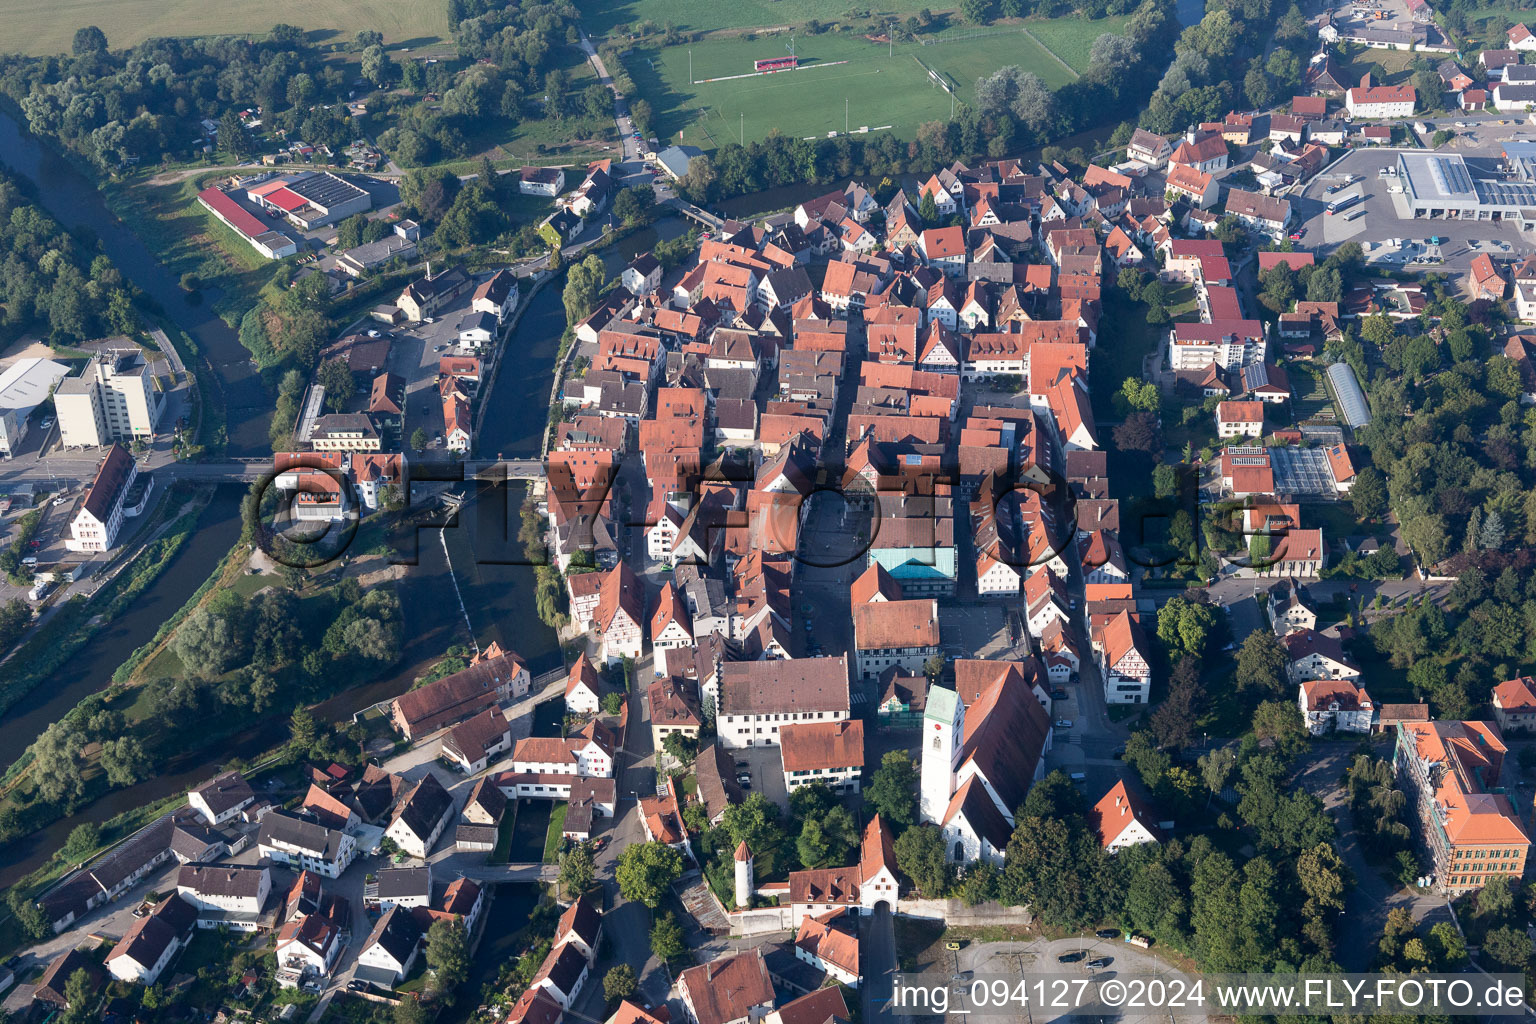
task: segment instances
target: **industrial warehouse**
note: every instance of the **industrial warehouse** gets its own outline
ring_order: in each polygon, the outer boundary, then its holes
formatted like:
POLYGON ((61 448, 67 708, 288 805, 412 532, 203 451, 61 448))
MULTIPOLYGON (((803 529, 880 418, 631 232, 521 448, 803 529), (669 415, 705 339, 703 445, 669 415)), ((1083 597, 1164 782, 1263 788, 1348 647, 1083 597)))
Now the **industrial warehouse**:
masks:
POLYGON ((373 204, 367 191, 328 172, 307 172, 296 175, 284 174, 245 186, 246 197, 269 212, 286 217, 294 225, 305 231, 335 223, 348 216, 369 210, 373 204))
POLYGON ((1397 155, 1397 174, 1402 191, 1393 195, 1399 202, 1399 211, 1404 218, 1443 218, 1463 220, 1512 221, 1525 231, 1536 227, 1536 142, 1510 142, 1502 146, 1503 161, 1493 156, 1470 158, 1447 152, 1405 152, 1397 155))

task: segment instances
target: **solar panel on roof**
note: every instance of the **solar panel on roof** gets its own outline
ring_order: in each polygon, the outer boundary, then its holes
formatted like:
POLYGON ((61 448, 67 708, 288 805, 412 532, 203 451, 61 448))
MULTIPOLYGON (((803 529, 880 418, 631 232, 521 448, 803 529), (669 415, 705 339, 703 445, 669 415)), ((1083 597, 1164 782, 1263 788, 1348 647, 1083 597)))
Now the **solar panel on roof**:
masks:
POLYGON ((1473 192, 1471 180, 1461 159, 1457 158, 1431 157, 1428 161, 1432 177, 1438 189, 1445 195, 1458 195, 1473 192))

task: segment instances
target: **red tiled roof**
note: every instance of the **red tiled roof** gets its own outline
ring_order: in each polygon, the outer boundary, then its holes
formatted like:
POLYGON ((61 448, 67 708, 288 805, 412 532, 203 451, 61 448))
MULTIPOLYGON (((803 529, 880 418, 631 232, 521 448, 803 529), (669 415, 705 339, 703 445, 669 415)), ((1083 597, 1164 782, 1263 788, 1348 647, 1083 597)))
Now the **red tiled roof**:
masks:
POLYGON ((781 727, 780 734, 782 765, 786 772, 806 771, 862 767, 864 763, 864 744, 863 723, 859 720, 789 724, 781 727))

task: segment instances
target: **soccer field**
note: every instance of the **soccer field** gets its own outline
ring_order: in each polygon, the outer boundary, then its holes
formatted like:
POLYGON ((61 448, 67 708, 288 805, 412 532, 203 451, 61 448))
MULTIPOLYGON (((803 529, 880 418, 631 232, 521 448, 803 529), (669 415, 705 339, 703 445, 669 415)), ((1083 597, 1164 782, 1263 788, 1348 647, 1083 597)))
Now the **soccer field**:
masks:
POLYGON ((754 60, 788 55, 789 35, 766 35, 750 41, 730 37, 659 49, 636 49, 625 60, 639 94, 652 104, 659 139, 689 143, 708 149, 738 138, 761 140, 774 132, 804 139, 844 131, 845 119, 849 131, 891 129, 906 139, 924 121, 948 118, 952 97, 934 78, 935 73, 954 90, 957 101, 972 101, 975 80, 1011 63, 1038 74, 1053 89, 1072 81, 1076 73, 1017 26, 924 46, 908 42, 894 46, 839 34, 795 37, 795 54, 805 62, 800 70, 763 75, 752 74, 754 60))
POLYGON ((76 29, 94 24, 104 30, 113 49, 132 46, 148 38, 265 33, 278 23, 294 24, 310 32, 320 41, 350 40, 360 28, 381 31, 387 44, 425 45, 441 41, 449 35, 445 0, 328 0, 323 4, 294 0, 269 0, 260 4, 238 3, 227 0, 0 0, 0 15, 7 29, 0 51, 18 51, 36 55, 68 53, 76 29))

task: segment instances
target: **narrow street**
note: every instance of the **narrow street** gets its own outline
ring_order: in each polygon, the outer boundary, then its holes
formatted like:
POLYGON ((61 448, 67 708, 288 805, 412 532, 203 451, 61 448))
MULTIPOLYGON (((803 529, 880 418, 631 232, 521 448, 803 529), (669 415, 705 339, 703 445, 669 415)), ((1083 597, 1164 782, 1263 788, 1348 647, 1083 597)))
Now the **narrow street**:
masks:
POLYGON ((864 979, 860 989, 862 1008, 861 1019, 865 1022, 894 1020, 890 1005, 893 990, 894 976, 897 967, 893 915, 882 902, 869 917, 862 919, 864 927, 861 945, 862 968, 864 979))

